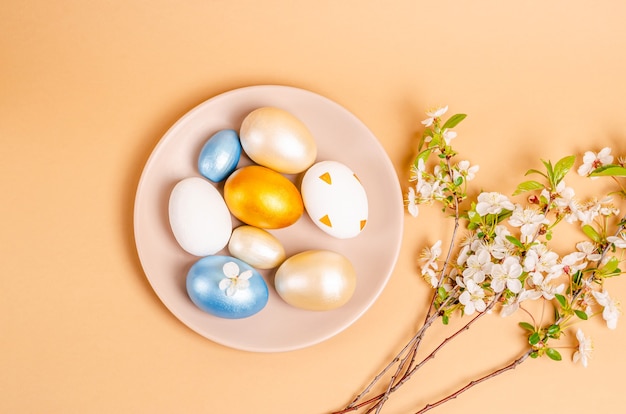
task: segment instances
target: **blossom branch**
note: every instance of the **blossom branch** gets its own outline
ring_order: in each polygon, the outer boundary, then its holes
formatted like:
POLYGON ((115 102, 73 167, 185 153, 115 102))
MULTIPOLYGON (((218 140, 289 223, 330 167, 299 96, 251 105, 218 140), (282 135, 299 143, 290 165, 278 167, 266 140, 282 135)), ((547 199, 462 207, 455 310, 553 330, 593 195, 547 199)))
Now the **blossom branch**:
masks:
MULTIPOLYGON (((517 367, 529 357, 536 358, 545 355, 558 362, 563 358, 553 344, 570 325, 569 321, 576 316, 582 320, 599 313, 594 310, 597 305, 603 308, 601 313, 610 329, 614 329, 620 312, 617 304, 604 289, 604 279, 625 273, 617 267, 621 260, 611 252, 626 248, 626 217, 620 221, 614 236, 607 236, 609 218, 620 213, 611 203, 611 198, 594 199, 584 203, 575 199, 573 189, 565 185, 564 178, 575 162, 575 156, 566 156, 554 164, 541 160, 546 170, 529 169, 525 175, 538 174, 546 180, 529 180, 519 184, 513 195, 534 192, 528 199, 529 206, 511 202, 504 194, 496 192, 481 192, 468 210, 461 214, 460 205, 467 197, 467 181, 472 180, 479 166, 470 166, 469 161, 451 162, 456 153, 449 144, 457 133, 450 130, 465 118, 464 114, 452 115, 445 123, 441 118, 447 107, 427 112, 429 118, 422 122, 427 127, 419 144, 419 152, 412 167, 411 181, 417 182, 407 190, 408 212, 417 217, 419 204, 441 203, 444 211, 454 209, 454 226, 447 254, 440 269, 441 241, 424 250, 421 273, 434 290, 422 325, 395 357, 348 406, 333 414, 341 414, 366 408, 366 414, 379 414, 391 395, 408 381, 445 346, 469 328, 499 303, 501 316, 509 316, 519 309, 525 310, 522 301, 540 300, 553 306, 555 313, 552 323, 538 320, 529 313, 532 323, 520 322, 519 326, 528 332, 528 350, 508 365, 469 383, 441 400, 425 406, 417 413, 422 413, 447 402, 479 384, 517 367), (417 354, 426 332, 439 317, 445 326, 456 312, 467 317, 474 315, 466 324, 444 339, 425 357, 417 363, 417 354), (549 247, 555 227, 562 222, 572 223, 581 222, 581 230, 589 239, 576 244, 576 250, 562 257, 549 247), (366 396, 387 374, 391 374, 383 392, 365 400, 366 396), (467 220, 468 237, 455 248, 461 219, 467 220)), ((578 170, 579 175, 592 176, 626 177, 626 169, 622 160, 615 166, 609 147, 597 153, 587 151, 578 170)), ((576 335, 580 345, 573 355, 574 362, 580 360, 585 367, 591 350, 591 341, 579 329, 576 335)), ((620 184, 621 192, 608 193, 626 195, 620 184)))
POLYGON ((496 370, 476 380, 473 380, 463 387, 442 399, 434 403, 428 404, 423 408, 416 412, 415 414, 422 414, 447 402, 458 397, 458 396, 479 384, 493 378, 510 370, 514 369, 526 360, 530 355, 532 351, 528 350, 518 358, 504 367, 496 370))

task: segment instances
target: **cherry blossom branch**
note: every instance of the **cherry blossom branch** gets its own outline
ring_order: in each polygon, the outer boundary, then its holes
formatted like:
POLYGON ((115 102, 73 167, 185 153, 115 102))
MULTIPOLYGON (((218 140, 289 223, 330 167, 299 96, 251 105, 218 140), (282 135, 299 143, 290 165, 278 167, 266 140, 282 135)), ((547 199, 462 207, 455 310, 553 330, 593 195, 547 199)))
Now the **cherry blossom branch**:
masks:
MULTIPOLYGON (((413 376, 413 374, 429 361, 435 358, 436 354, 451 341, 463 332, 468 330, 471 326, 492 309, 499 300, 500 295, 496 295, 492 300, 484 312, 479 313, 451 335, 443 340, 432 352, 421 360, 418 364, 407 370, 403 376, 394 384, 395 380, 393 378, 390 382, 391 386, 384 392, 361 403, 356 403, 360 398, 356 400, 343 410, 333 412, 333 414, 344 414, 374 404, 374 405, 367 410, 365 414, 375 411, 379 413, 391 393, 397 390, 413 376)), ((405 351, 411 342, 404 348, 405 351)), ((362 393, 361 398, 367 393, 362 393)))
MULTIPOLYGON (((383 406, 389 397, 392 389, 397 386, 394 383, 404 368, 410 356, 410 361, 400 382, 406 381, 418 368, 414 367, 416 357, 423 335, 413 340, 410 349, 406 356, 401 360, 384 393, 380 400, 377 404, 375 414, 379 414, 383 406)), ((435 287, 425 319, 424 326, 435 315, 439 316, 436 312, 432 313, 434 309, 434 305, 438 294, 438 290, 442 285, 452 253, 460 223, 459 213, 460 209, 459 202, 459 197, 453 193, 454 207, 454 225, 452 234, 446 257, 444 261, 438 282, 435 287)), ((449 172, 453 170, 450 164, 450 157, 446 157, 446 163, 449 172)), ((471 324, 466 325, 468 329, 471 324)), ((429 327, 432 323, 431 321, 428 325, 429 327)), ((368 410, 366 414, 372 411, 368 410)))
POLYGON ((526 360, 530 355, 532 351, 528 350, 518 358, 504 367, 496 370, 476 380, 473 380, 463 387, 442 399, 432 404, 428 404, 414 414, 422 414, 447 402, 458 397, 461 394, 469 390, 475 386, 483 382, 493 378, 510 370, 514 369, 526 360))

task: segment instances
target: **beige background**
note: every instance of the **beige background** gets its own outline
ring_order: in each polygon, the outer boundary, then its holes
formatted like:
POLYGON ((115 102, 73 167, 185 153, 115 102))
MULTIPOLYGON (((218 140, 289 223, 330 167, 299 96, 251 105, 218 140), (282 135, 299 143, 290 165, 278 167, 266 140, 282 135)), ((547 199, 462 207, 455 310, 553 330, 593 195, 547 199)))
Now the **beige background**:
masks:
MULTIPOLYGON (((452 111, 470 114, 458 130, 457 149, 482 168, 475 186, 511 193, 527 168, 540 167, 539 161, 611 145, 616 153, 626 154, 626 34, 623 2, 399 1, 281 1, 219 0, 5 1, 0 4, 0 218, 0 411, 7 413, 324 413, 343 406, 405 341, 414 325, 423 318, 427 289, 414 270, 415 251, 449 233, 448 228, 425 212, 418 220, 407 216, 401 255, 390 282, 375 305, 349 329, 317 346, 287 353, 255 354, 224 348, 196 334, 171 315, 154 294, 141 269, 134 246, 132 214, 134 195, 144 163, 161 136, 180 116, 204 100, 231 89, 256 84, 282 84, 311 90, 338 102, 359 117, 382 142, 405 188, 406 169, 425 108, 448 103, 452 111)), ((571 350, 563 349, 564 362, 533 361, 476 388, 433 412, 527 413, 536 410, 568 412, 623 411, 626 331, 623 320, 616 331, 608 331, 600 320, 592 320, 584 329, 594 337, 595 353, 587 370, 570 362, 571 350)), ((409 413, 507 360, 525 345, 515 321, 492 316, 445 351, 389 403, 389 413, 409 413)), ((611 280, 611 294, 626 299, 626 281, 611 280)), ((442 338, 448 331, 438 325, 433 332, 442 338)))

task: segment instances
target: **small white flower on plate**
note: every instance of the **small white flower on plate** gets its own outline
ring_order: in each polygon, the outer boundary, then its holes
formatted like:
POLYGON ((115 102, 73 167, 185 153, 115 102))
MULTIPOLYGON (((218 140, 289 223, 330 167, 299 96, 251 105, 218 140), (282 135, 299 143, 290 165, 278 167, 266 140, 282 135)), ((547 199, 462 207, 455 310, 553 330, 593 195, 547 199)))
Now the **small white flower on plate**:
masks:
POLYGON ((223 269, 224 275, 227 276, 219 281, 219 290, 225 290, 226 296, 232 296, 239 290, 243 290, 249 288, 249 278, 252 277, 252 270, 247 270, 240 273, 239 267, 236 263, 231 261, 224 264, 223 269))

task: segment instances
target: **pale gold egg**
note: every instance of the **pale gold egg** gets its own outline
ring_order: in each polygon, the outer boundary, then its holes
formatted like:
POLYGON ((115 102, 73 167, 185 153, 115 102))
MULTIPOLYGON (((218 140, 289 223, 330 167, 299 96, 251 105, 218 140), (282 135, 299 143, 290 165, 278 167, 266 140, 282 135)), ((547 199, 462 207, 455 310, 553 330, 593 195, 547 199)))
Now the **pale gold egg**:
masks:
POLYGON ((346 304, 354 294, 357 280, 355 269, 349 260, 344 256, 336 252, 327 250, 309 250, 292 256, 286 259, 276 272, 274 282, 276 291, 284 301, 295 307, 307 310, 318 311, 324 311, 338 308, 346 304))
POLYGON ((304 207, 300 193, 296 186, 284 176, 266 167, 255 165, 251 165, 239 169, 232 173, 226 181, 224 187, 224 197, 227 207, 235 217, 246 224, 265 229, 274 229, 286 227, 296 222, 303 215, 304 207))
POLYGON ((274 236, 265 230, 252 226, 244 225, 238 227, 233 230, 228 246, 229 251, 231 255, 245 262, 251 266, 258 269, 270 269, 276 267, 284 261, 286 256, 284 248, 281 242, 274 236))
POLYGON ((291 113, 279 108, 271 107, 261 107, 251 112, 244 118, 240 130, 240 142, 245 153, 256 163, 286 174, 294 174, 302 172, 312 165, 317 155, 317 146, 313 136, 305 124, 291 113))

